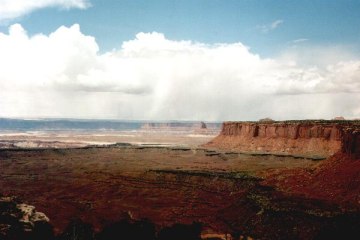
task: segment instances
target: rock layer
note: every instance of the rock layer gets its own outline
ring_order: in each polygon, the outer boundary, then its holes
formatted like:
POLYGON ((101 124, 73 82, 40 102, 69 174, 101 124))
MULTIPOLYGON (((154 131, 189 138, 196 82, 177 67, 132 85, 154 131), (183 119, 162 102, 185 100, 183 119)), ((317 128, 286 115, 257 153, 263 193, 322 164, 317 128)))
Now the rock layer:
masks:
POLYGON ((205 145, 206 147, 240 151, 245 152, 266 153, 275 154, 298 155, 308 157, 319 158, 325 158, 339 151, 352 154, 359 154, 360 140, 360 121, 284 121, 282 122, 227 122, 223 123, 221 132, 217 137, 205 145))

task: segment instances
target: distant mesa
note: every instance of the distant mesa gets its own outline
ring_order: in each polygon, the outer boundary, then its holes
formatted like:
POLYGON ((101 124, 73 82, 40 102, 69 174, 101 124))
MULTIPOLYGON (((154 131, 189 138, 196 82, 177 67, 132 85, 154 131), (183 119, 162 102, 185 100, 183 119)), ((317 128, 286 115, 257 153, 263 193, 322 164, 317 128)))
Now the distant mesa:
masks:
POLYGON ((266 117, 267 118, 259 119, 259 122, 274 122, 274 120, 270 118, 266 117))
POLYGON ((342 116, 338 116, 332 119, 333 120, 347 120, 342 116))
POLYGON ((144 123, 141 127, 142 130, 158 132, 187 132, 197 134, 216 134, 220 133, 221 123, 206 123, 202 121, 200 122, 154 122, 144 123))

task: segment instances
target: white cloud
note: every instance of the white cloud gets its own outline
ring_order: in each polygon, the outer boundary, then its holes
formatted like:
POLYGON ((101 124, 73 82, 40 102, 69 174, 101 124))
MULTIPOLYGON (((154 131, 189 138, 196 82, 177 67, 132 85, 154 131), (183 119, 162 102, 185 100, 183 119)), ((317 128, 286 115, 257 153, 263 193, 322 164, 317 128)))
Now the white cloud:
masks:
POLYGON ((283 23, 283 20, 277 20, 273 22, 272 22, 270 26, 270 29, 276 29, 279 25, 283 23))
POLYGON ((300 43, 306 42, 310 40, 306 38, 298 38, 300 39, 296 39, 292 41, 291 42, 295 44, 300 43))
POLYGON ((276 20, 269 24, 264 25, 260 25, 256 27, 261 30, 263 33, 267 33, 274 30, 280 26, 284 21, 280 19, 276 20))
POLYGON ((89 0, 0 0, 0 22, 6 21, 18 18, 31 12, 42 8, 51 7, 57 7, 66 9, 75 8, 84 9, 90 6, 89 0))
POLYGON ((188 41, 170 41, 162 33, 138 33, 135 39, 124 42, 120 49, 101 54, 94 38, 83 34, 77 24, 70 27, 61 27, 49 35, 38 34, 30 37, 18 23, 9 27, 9 33, 0 33, 0 116, 15 117, 64 117, 148 119, 241 120, 257 119, 267 116, 277 119, 306 118, 330 118, 337 115, 349 117, 359 117, 360 85, 360 59, 338 58, 339 54, 329 59, 329 55, 314 51, 319 60, 310 65, 306 58, 313 60, 314 56, 296 54, 294 49, 276 58, 263 58, 251 52, 249 48, 240 43, 210 45, 188 41), (322 57, 328 60, 321 61, 322 57))

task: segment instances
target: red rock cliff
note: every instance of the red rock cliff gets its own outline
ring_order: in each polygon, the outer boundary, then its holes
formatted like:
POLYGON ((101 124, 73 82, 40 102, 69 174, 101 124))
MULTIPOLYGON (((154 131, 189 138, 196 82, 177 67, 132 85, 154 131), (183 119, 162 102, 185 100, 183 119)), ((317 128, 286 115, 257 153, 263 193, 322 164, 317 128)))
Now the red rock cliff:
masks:
POLYGON ((327 157, 339 151, 358 155, 360 146, 360 125, 359 121, 286 121, 282 122, 227 122, 223 123, 221 133, 214 139, 205 145, 206 147, 240 151, 241 152, 250 152, 297 155, 312 157, 327 157))

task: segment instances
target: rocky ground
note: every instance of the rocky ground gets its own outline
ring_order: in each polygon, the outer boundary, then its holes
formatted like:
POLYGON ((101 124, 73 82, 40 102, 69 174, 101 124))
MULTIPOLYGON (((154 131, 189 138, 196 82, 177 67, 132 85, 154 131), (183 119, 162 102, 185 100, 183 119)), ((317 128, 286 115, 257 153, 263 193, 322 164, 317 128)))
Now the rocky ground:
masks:
POLYGON ((13 197, 8 197, 0 196, 0 239, 29 239, 33 240, 46 239, 50 239, 53 235, 52 227, 49 222, 49 220, 45 214, 40 212, 36 211, 34 206, 28 205, 23 203, 17 199, 13 197))
POLYGON ((329 236, 335 236, 358 233, 359 216, 358 205, 355 201, 343 204, 335 199, 308 194, 304 191, 299 191, 300 184, 307 185, 298 179, 299 187, 288 189, 286 184, 294 175, 289 173, 304 171, 310 174, 326 165, 324 161, 317 161, 286 156, 240 154, 235 152, 218 151, 187 147, 163 147, 120 144, 111 146, 64 149, 4 149, 0 151, 0 189, 5 196, 14 195, 34 206, 49 217, 55 233, 59 234, 65 230, 71 219, 79 219, 90 225, 94 232, 101 232, 105 227, 127 218, 135 222, 146 218, 154 225, 155 231, 178 224, 189 226, 195 222, 202 223, 201 234, 204 239, 216 236, 218 240, 231 235, 235 240, 244 235, 257 239, 325 239, 329 236))

